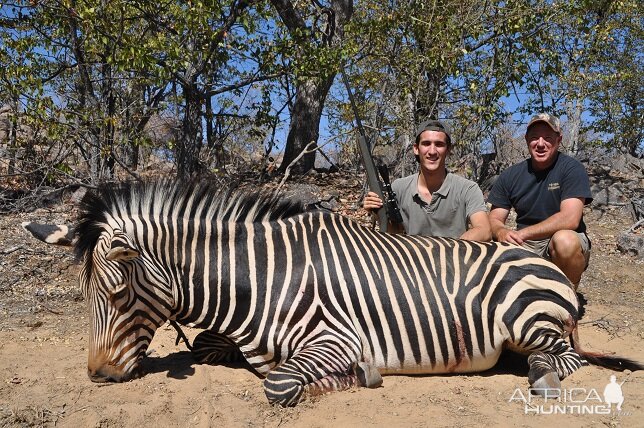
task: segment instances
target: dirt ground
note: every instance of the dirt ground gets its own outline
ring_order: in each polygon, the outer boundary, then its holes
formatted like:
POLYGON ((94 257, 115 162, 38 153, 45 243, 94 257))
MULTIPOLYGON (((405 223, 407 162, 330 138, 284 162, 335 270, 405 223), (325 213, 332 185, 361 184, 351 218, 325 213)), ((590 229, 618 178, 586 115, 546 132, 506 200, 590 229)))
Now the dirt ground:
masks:
MULTIPOLYGON (((73 218, 73 212, 67 204, 26 214, 0 216, 0 426, 138 427, 229 426, 292 426, 315 427, 346 426, 428 427, 467 426, 536 427, 551 426, 582 427, 607 426, 644 427, 644 372, 622 373, 595 367, 584 367, 563 381, 567 402, 546 402, 534 399, 535 407, 527 406, 527 366, 523 358, 510 355, 504 357, 494 369, 480 374, 447 376, 385 377, 383 386, 377 389, 359 389, 333 393, 307 400, 294 408, 278 408, 267 404, 260 378, 243 367, 205 366, 196 364, 184 344, 175 345, 176 332, 167 325, 159 330, 151 345, 152 352, 146 364, 147 374, 142 378, 121 384, 94 384, 86 375, 88 332, 88 314, 77 284, 78 268, 66 251, 31 240, 19 226, 22 221, 65 222, 73 218), (620 413, 612 406, 609 414, 604 414, 603 391, 614 373, 625 397, 620 413), (544 414, 563 411, 567 414, 544 414)), ((644 312, 643 261, 617 252, 615 238, 632 224, 632 220, 623 211, 593 211, 587 207, 586 213, 593 249, 590 266, 581 283, 580 292, 588 304, 578 332, 584 349, 615 354, 644 361, 644 312)), ((186 335, 192 338, 199 332, 185 328, 186 335)))

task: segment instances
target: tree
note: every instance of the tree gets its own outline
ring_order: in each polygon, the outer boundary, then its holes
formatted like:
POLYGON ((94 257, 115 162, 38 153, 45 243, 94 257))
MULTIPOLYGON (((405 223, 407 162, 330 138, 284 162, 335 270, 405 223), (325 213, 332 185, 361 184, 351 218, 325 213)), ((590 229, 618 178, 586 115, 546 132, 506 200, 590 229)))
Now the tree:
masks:
POLYGON ((529 60, 531 66, 524 86, 530 94, 522 109, 527 115, 537 110, 546 110, 567 118, 568 137, 565 141, 569 150, 574 153, 583 148, 580 144, 583 132, 595 133, 602 136, 606 147, 636 155, 642 143, 643 118, 641 89, 644 73, 642 65, 642 24, 641 9, 635 1, 620 1, 592 2, 581 0, 554 4, 549 8, 548 31, 540 34, 538 40, 540 49, 531 53, 529 60))
MULTIPOLYGON (((8 15, 14 24, 3 32, 3 41, 8 48, 6 65, 3 69, 2 87, 15 95, 22 105, 21 118, 33 129, 43 130, 42 138, 23 142, 28 145, 37 143, 49 149, 38 151, 44 153, 58 152, 64 156, 42 161, 57 168, 46 175, 51 178, 53 171, 67 176, 71 171, 65 158, 72 152, 67 148, 71 141, 86 162, 89 182, 96 183, 114 178, 119 148, 123 142, 135 142, 131 132, 140 132, 154 110, 163 98, 164 87, 155 87, 149 74, 136 67, 144 63, 135 55, 139 52, 136 47, 144 44, 146 28, 131 15, 136 12, 125 2, 68 1, 59 3, 43 2, 39 3, 21 2, 11 8, 8 15), (126 112, 127 123, 123 121, 122 111, 126 112)), ((82 177, 82 171, 76 171, 75 175, 82 177)))
MULTIPOLYGON (((339 58, 338 49, 343 39, 345 26, 350 20, 353 13, 353 0, 331 0, 329 7, 322 7, 320 3, 313 1, 313 7, 298 8, 289 0, 271 0, 295 45, 292 68, 295 73, 295 98, 290 114, 290 125, 283 160, 280 168, 283 172, 290 164, 312 142, 317 143, 319 136, 319 125, 325 101, 334 79, 339 58), (323 29, 316 25, 323 21, 323 29), (312 72, 317 69, 317 73, 312 72)), ((315 151, 304 155, 292 169, 294 174, 302 174, 313 168, 315 159, 315 151)))
POLYGON ((588 74, 587 84, 588 88, 588 110, 593 119, 587 128, 604 136, 606 145, 610 148, 635 156, 644 156, 644 96, 642 92, 644 85, 644 34, 642 10, 638 2, 625 1, 623 2, 606 2, 603 8, 588 10, 586 16, 590 15, 593 26, 588 30, 593 37, 592 43, 582 54, 586 58, 588 74))
POLYGON ((504 120, 505 114, 501 100, 510 93, 514 85, 521 85, 528 70, 527 61, 530 52, 538 49, 536 36, 548 29, 544 24, 549 16, 547 2, 536 1, 488 2, 444 0, 436 2, 363 2, 356 13, 347 31, 346 40, 353 40, 345 50, 351 61, 352 81, 357 88, 355 92, 364 94, 363 117, 374 117, 368 123, 380 144, 394 144, 399 155, 409 151, 416 124, 427 118, 439 118, 450 123, 456 145, 455 156, 469 153, 480 154, 482 140, 491 138, 495 127, 504 120))
POLYGON ((267 9, 260 2, 234 1, 227 3, 215 1, 185 3, 169 1, 163 3, 85 0, 56 3, 45 2, 18 6, 3 22, 11 26, 3 35, 4 42, 13 49, 1 58, 7 66, 4 70, 3 87, 11 89, 24 104, 24 116, 36 121, 55 121, 58 125, 57 142, 74 141, 88 165, 92 183, 113 179, 116 164, 124 168, 135 164, 138 146, 144 140, 141 135, 150 117, 175 102, 182 121, 181 132, 177 141, 172 142, 179 176, 188 176, 201 171, 200 154, 203 145, 202 128, 205 119, 212 121, 212 116, 206 117, 205 104, 211 105, 213 97, 280 75, 271 64, 271 49, 264 39, 252 39, 251 34, 262 21, 267 9), (166 98, 171 88, 178 88, 173 99, 166 98), (123 151, 127 153, 127 161, 120 160, 123 151))

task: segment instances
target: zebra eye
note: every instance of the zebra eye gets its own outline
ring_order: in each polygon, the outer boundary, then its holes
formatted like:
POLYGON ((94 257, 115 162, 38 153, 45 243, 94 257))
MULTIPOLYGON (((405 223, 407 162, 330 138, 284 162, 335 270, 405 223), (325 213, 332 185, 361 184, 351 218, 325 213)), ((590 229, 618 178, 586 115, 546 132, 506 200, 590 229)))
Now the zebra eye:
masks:
POLYGON ((110 294, 112 295, 112 298, 117 299, 121 298, 125 296, 127 292, 127 284, 122 284, 110 290, 110 294))

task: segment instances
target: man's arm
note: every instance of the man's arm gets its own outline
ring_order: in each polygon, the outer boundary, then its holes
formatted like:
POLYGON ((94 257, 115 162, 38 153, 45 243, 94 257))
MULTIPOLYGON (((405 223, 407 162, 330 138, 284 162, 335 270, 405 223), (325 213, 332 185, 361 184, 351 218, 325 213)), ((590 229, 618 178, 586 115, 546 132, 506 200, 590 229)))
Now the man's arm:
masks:
POLYGON ((499 242, 504 242, 519 245, 523 244, 523 240, 519 234, 518 231, 509 229, 505 226, 510 210, 505 208, 499 207, 493 205, 488 216, 490 223, 493 239, 499 242))
POLYGON ((471 227, 460 236, 460 239, 464 239, 480 241, 490 241, 492 238, 490 223, 488 218, 487 209, 482 191, 476 183, 471 182, 471 185, 467 187, 462 202, 465 206, 466 213, 468 213, 468 221, 471 227))
POLYGON ((541 222, 522 229, 518 232, 522 240, 535 240, 549 238, 556 232, 562 230, 574 230, 578 227, 582 217, 585 198, 569 198, 561 201, 559 211, 541 222))
POLYGON ((490 224, 487 213, 483 211, 478 211, 470 216, 469 220, 472 227, 461 235, 460 239, 474 240, 479 241, 490 241, 492 237, 491 229, 490 224))

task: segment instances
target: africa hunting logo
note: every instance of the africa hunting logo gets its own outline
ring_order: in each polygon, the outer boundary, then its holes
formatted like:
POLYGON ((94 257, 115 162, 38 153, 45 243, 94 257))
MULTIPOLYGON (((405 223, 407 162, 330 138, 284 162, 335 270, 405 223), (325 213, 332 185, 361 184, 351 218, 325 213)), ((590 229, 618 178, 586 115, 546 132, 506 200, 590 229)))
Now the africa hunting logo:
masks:
POLYGON ((610 375, 610 382, 604 387, 602 395, 594 388, 573 388, 569 389, 549 388, 529 388, 525 392, 519 388, 515 389, 508 402, 516 402, 523 403, 524 409, 524 414, 584 414, 609 415, 614 412, 621 415, 630 415, 630 412, 623 412, 622 407, 624 396, 621 388, 625 381, 618 383, 615 375, 610 375))

